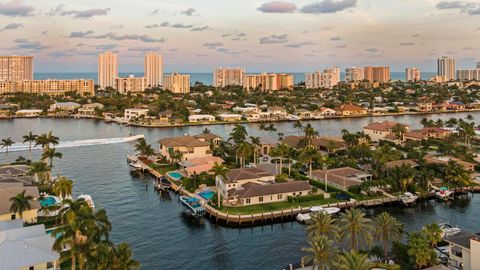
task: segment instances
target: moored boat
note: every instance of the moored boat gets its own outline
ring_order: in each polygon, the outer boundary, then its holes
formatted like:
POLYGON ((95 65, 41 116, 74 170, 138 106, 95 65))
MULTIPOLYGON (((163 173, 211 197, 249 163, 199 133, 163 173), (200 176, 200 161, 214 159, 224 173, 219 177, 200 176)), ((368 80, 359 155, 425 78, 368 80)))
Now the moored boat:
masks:
POLYGON ((83 194, 79 196, 78 195, 78 199, 83 199, 87 204, 90 208, 95 208, 95 205, 91 196, 87 194, 83 194))
POLYGON ((442 187, 440 190, 436 191, 434 196, 439 199, 442 200, 446 201, 452 199, 454 192, 442 187))
POLYGON ((330 207, 324 208, 320 206, 315 206, 308 209, 311 211, 308 213, 301 213, 296 216, 296 220, 301 223, 305 223, 312 219, 312 215, 316 214, 317 213, 323 212, 327 214, 331 215, 338 214, 336 213, 340 212, 340 208, 334 207, 330 207))
POLYGON ((415 204, 417 199, 419 197, 409 192, 405 192, 400 198, 401 203, 406 206, 415 204))
POLYGON ((200 204, 200 200, 198 198, 185 196, 180 196, 179 199, 182 203, 185 206, 190 210, 196 215, 200 215, 204 213, 205 212, 205 208, 200 204))
POLYGON ((441 236, 445 237, 443 238, 453 236, 461 232, 461 229, 457 227, 451 225, 447 223, 440 223, 439 226, 442 231, 443 235, 441 236))

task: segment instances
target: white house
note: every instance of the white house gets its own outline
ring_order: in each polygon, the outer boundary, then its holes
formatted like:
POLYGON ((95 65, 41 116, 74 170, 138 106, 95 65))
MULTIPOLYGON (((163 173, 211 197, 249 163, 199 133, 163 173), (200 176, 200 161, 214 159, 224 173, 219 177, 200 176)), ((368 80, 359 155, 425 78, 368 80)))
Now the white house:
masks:
POLYGON ((229 122, 240 121, 242 119, 242 115, 238 114, 228 114, 224 113, 226 114, 219 114, 218 117, 221 121, 225 121, 229 122))
POLYGON ((24 110, 20 110, 16 111, 15 115, 19 117, 36 117, 40 116, 40 115, 43 111, 44 110, 34 109, 26 109, 24 110))
POLYGON ((194 114, 189 116, 188 119, 189 122, 210 122, 215 121, 215 117, 213 115, 203 114, 194 114))
POLYGON ((147 116, 149 111, 148 109, 132 108, 128 109, 126 109, 124 113, 124 118, 128 120, 132 119, 136 119, 147 116))

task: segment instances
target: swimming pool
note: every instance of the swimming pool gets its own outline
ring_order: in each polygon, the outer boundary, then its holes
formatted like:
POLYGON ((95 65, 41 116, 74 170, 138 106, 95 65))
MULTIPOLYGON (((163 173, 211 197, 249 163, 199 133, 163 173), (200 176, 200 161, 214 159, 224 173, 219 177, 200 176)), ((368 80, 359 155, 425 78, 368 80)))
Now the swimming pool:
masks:
POLYGON ((183 175, 176 171, 171 171, 173 172, 169 172, 166 174, 175 180, 180 181, 183 176, 183 175))
POLYGON ((198 194, 198 195, 207 200, 211 200, 213 197, 215 193, 216 192, 210 191, 204 191, 199 193, 198 194))
POLYGON ((40 199, 40 203, 42 207, 47 207, 52 206, 58 204, 58 202, 56 198, 51 196, 49 197, 45 197, 47 198, 40 199))

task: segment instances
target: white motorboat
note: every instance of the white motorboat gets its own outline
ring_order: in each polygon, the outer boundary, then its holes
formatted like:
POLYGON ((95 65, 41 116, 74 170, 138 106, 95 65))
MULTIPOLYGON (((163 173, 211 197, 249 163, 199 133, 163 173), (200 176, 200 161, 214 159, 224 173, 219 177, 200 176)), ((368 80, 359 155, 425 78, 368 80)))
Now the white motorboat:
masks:
POLYGON ((95 205, 91 196, 87 194, 83 194, 77 197, 79 198, 76 199, 83 199, 87 204, 90 208, 95 208, 95 205))
POLYGON ((402 204, 406 205, 410 205, 415 204, 415 203, 418 198, 419 197, 409 192, 405 192, 400 198, 402 204))
POLYGON ((323 212, 327 214, 332 215, 338 213, 340 210, 340 208, 334 207, 330 207, 324 208, 320 206, 316 206, 309 208, 310 212, 308 213, 301 213, 297 215, 296 220, 301 223, 305 223, 312 219, 312 215, 316 214, 317 213, 323 212))
POLYGON ((440 223, 439 226, 443 233, 443 238, 453 236, 461 232, 461 229, 457 227, 455 227, 449 224, 445 223, 440 223))
POLYGON ((142 167, 141 165, 135 162, 129 162, 129 164, 128 162, 129 166, 135 169, 141 169, 142 167))
POLYGON ((437 191, 436 191, 434 196, 439 199, 442 200, 446 201, 452 198, 452 196, 454 193, 453 191, 447 190, 439 190, 437 191))

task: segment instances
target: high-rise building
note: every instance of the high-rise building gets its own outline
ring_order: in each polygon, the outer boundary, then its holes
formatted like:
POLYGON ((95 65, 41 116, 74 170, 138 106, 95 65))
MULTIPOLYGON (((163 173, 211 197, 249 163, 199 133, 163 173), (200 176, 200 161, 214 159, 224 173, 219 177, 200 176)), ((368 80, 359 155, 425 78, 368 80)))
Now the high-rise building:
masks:
POLYGON ((364 80, 365 76, 364 75, 364 68, 362 67, 353 67, 349 68, 346 68, 345 71, 345 81, 349 82, 353 82, 360 81, 364 80))
POLYGON ((457 80, 462 81, 467 81, 480 80, 480 69, 467 69, 463 70, 457 70, 456 76, 457 80))
POLYGON ((278 74, 272 73, 264 73, 260 74, 249 74, 244 76, 243 83, 243 88, 248 91, 253 90, 260 90, 264 92, 281 90, 284 89, 289 89, 287 90, 293 89, 294 80, 293 75, 289 74, 282 73, 278 74))
POLYGON ((147 87, 146 81, 146 77, 134 77, 134 75, 130 75, 129 77, 125 78, 116 78, 115 88, 118 92, 122 94, 133 93, 143 93, 147 87))
POLYGON ((480 69, 480 62, 479 60, 476 64, 476 68, 479 69, 480 69))
POLYGON ((78 93, 83 96, 91 96, 95 95, 94 86, 94 80, 86 80, 81 79, 77 80, 29 80, 19 81, 0 81, 0 94, 11 93, 17 93, 17 92, 34 94, 43 95, 48 95, 52 96, 63 95, 68 92, 74 92, 78 93))
POLYGON ((190 91, 190 75, 179 74, 177 73, 171 73, 173 74, 165 75, 164 78, 163 88, 172 92, 173 93, 189 93, 190 91))
POLYGON ((115 79, 118 78, 118 59, 117 54, 110 52, 107 52, 99 54, 98 59, 98 83, 100 88, 104 89, 107 87, 115 87, 115 79))
POLYGON ((213 75, 213 86, 220 88, 222 88, 228 86, 242 86, 243 84, 243 80, 245 72, 245 68, 223 68, 221 67, 216 69, 213 75))
POLYGON ((144 62, 144 70, 146 81, 147 86, 152 87, 160 86, 163 85, 163 60, 162 56, 158 53, 156 53, 152 52, 145 55, 144 62))
POLYGON ((406 68, 405 74, 406 76, 406 81, 409 82, 417 82, 421 80, 421 75, 419 69, 415 67, 409 67, 411 68, 406 68))
POLYGON ((28 80, 30 81, 33 80, 33 56, 0 56, 0 80, 7 81, 13 81, 11 82, 28 80))
POLYGON ((448 81, 453 80, 455 80, 456 61, 454 58, 450 58, 446 56, 443 56, 437 60, 437 75, 443 77, 448 81))
POLYGON ((337 85, 340 81, 340 70, 338 67, 334 66, 332 67, 324 70, 306 74, 305 79, 306 89, 326 88, 330 89, 337 85))
POLYGON ((390 67, 388 66, 377 66, 373 67, 371 66, 367 66, 369 67, 364 67, 364 79, 370 82, 374 82, 385 83, 390 81, 390 67))

